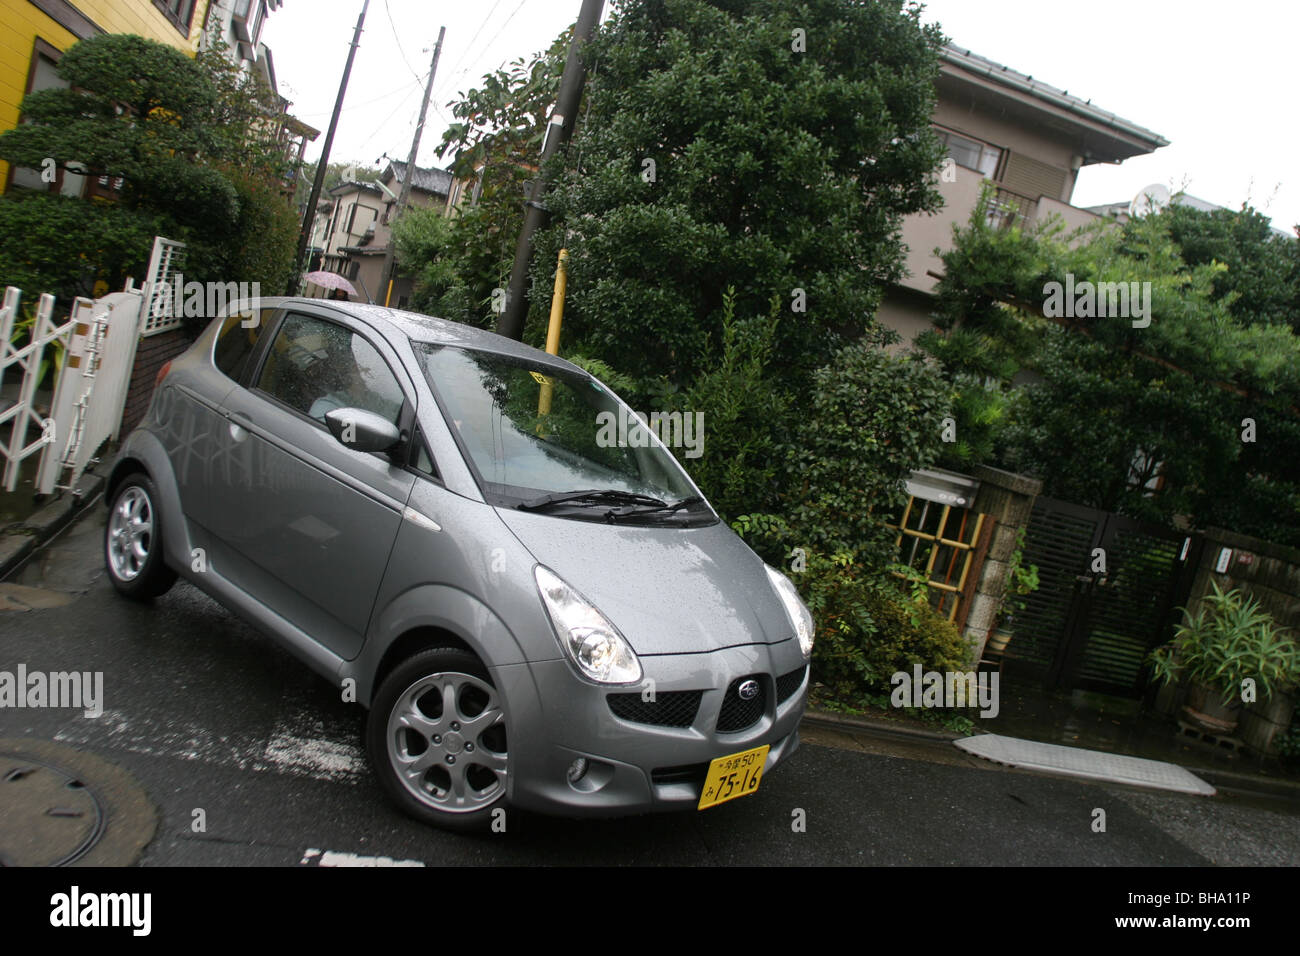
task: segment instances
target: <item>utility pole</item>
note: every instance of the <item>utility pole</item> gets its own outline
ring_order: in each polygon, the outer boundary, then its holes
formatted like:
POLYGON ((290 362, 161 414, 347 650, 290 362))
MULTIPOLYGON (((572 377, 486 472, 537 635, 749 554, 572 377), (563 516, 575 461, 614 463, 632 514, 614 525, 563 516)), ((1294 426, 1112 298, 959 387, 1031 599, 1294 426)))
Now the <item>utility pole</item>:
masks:
POLYGON ((363 0, 363 6, 357 21, 331 119, 318 163, 300 235, 292 273, 285 295, 295 295, 298 289, 305 255, 316 216, 316 211, 341 110, 368 6, 369 0, 363 0))
MULTIPOLYGON (((585 66, 581 57, 581 48, 595 31, 600 19, 604 0, 583 0, 564 68, 557 102, 550 120, 542 149, 539 166, 544 170, 546 162, 571 138, 585 78, 585 66)), ((538 178, 533 180, 525 204, 525 215, 517 246, 505 308, 498 322, 497 333, 516 340, 522 340, 527 305, 525 290, 534 234, 544 224, 546 212, 541 202, 545 188, 540 172, 538 178)))
POLYGON ((445 25, 440 30, 433 54, 429 76, 424 91, 419 117, 408 158, 406 171, 393 214, 389 218, 390 231, 381 272, 381 281, 384 292, 384 305, 389 306, 394 277, 395 242, 391 228, 402 214, 406 207, 415 173, 417 156, 437 68, 445 34, 445 25))

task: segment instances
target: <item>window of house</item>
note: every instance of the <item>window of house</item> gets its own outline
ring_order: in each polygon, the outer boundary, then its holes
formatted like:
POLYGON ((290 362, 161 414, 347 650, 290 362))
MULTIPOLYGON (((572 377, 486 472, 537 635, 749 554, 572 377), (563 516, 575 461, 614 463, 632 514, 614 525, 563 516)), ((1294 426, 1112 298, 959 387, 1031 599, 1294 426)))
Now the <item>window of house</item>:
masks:
POLYGON ((977 171, 987 178, 994 179, 1002 154, 1002 150, 967 136, 940 128, 935 128, 936 135, 946 147, 950 158, 958 165, 977 171))
POLYGON ((166 15, 182 34, 188 37, 194 11, 196 4, 196 0, 154 0, 154 5, 166 15))
MULTIPOLYGON (((62 53, 50 44, 38 38, 35 42, 29 68, 25 93, 54 88, 67 88, 70 84, 58 75, 57 66, 62 53)), ((48 174, 42 176, 42 170, 23 167, 12 167, 10 180, 12 184, 29 189, 60 193, 71 196, 80 196, 85 182, 85 177, 60 168, 56 170, 54 180, 50 182, 48 174)))

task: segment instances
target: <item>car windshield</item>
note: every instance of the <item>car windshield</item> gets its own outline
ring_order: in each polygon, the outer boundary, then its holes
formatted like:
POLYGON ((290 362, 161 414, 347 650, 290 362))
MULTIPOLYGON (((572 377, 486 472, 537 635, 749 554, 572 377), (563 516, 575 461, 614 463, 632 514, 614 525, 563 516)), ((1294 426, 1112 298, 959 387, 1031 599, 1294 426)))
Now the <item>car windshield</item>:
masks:
MULTIPOLYGON (((680 465, 646 425, 601 384, 586 376, 492 353, 456 347, 414 343, 426 376, 438 397, 478 475, 486 497, 498 505, 536 507, 551 504, 577 510, 598 501, 601 508, 650 513, 659 505, 683 504, 677 511, 658 511, 663 515, 707 511, 680 465), (546 496, 558 497, 581 491, 599 493, 589 498, 546 502, 546 496)), ((675 423, 671 418, 659 427, 671 429, 675 423)))

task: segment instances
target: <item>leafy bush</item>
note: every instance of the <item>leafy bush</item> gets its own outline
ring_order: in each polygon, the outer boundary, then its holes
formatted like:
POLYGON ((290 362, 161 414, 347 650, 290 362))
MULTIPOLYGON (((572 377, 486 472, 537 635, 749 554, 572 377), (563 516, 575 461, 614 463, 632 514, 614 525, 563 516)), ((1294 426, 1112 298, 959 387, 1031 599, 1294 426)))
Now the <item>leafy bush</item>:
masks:
POLYGON ((702 373, 680 397, 682 414, 702 413, 706 440, 700 458, 682 460, 696 482, 726 519, 750 512, 764 512, 776 504, 776 482, 781 457, 779 431, 786 416, 787 398, 768 372, 776 337, 778 303, 774 303, 769 317, 736 318, 734 291, 729 289, 724 295, 721 355, 716 365, 702 373))
POLYGON ((906 503, 904 482, 912 470, 930 467, 937 455, 951 393, 933 368, 914 355, 893 356, 864 340, 841 349, 831 364, 815 373, 815 389, 791 456, 795 463, 790 521, 804 537, 804 547, 830 553, 848 551, 878 573, 894 561, 896 531, 888 526, 906 503))
POLYGON ((899 671, 911 672, 918 663, 925 671, 968 671, 971 666, 971 648, 956 626, 931 608, 924 595, 906 595, 893 581, 868 573, 842 553, 829 557, 811 556, 806 574, 793 576, 814 616, 816 631, 812 674, 830 696, 841 701, 853 701, 876 695, 888 695, 890 676, 899 671))
POLYGON ((106 203, 80 200, 55 194, 31 193, 15 190, 0 200, 0 285, 15 285, 25 291, 26 301, 33 302, 40 293, 49 292, 65 304, 75 296, 93 296, 97 281, 104 281, 110 290, 120 288, 127 275, 142 274, 147 266, 158 221, 142 211, 106 203))

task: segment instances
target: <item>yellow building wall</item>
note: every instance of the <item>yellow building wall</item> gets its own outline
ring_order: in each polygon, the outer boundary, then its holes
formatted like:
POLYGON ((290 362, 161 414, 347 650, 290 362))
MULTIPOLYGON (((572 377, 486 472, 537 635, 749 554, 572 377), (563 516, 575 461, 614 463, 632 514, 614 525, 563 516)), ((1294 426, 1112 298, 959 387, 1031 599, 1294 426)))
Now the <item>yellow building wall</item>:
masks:
MULTIPOLYGON (((35 38, 40 38, 63 52, 79 39, 27 0, 0 0, 0 132, 14 127, 19 119, 19 105, 25 93, 35 38)), ((106 33, 131 33, 168 44, 192 55, 195 53, 209 0, 198 0, 189 36, 185 37, 150 0, 76 0, 71 4, 106 33)), ((9 165, 0 161, 0 190, 7 179, 9 165)))

